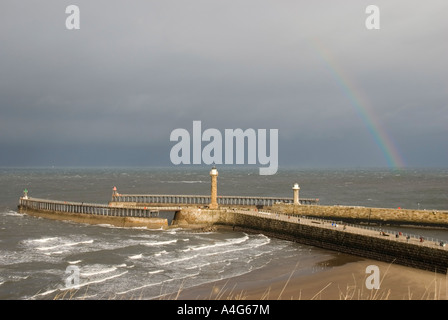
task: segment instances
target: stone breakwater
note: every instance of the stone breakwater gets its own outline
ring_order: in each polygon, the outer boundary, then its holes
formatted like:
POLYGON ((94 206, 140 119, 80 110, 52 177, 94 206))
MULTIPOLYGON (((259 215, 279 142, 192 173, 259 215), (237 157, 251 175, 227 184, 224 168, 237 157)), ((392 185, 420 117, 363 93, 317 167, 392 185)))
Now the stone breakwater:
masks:
POLYGON ((330 222, 319 221, 296 216, 273 213, 265 213, 252 211, 232 210, 195 210, 191 208, 177 212, 172 224, 182 227, 205 225, 212 225, 240 231, 257 232, 270 236, 331 250, 386 262, 398 264, 444 274, 448 271, 448 249, 438 243, 430 242, 421 242, 417 239, 407 239, 402 236, 397 238, 393 235, 382 235, 376 231, 353 227, 335 226, 330 222))
POLYGON ((145 227, 149 229, 163 229, 168 228, 168 220, 164 218, 150 217, 151 212, 149 208, 143 207, 135 207, 131 208, 122 206, 113 206, 102 204, 91 204, 75 202, 59 201, 28 198, 21 198, 18 207, 19 212, 25 213, 29 215, 41 217, 56 220, 67 220, 80 223, 95 224, 108 224, 120 227, 145 227))
POLYGON ((149 229, 164 229, 169 228, 167 219, 159 218, 148 218, 126 217, 97 216, 91 214, 59 212, 45 212, 41 210, 25 209, 19 209, 20 212, 33 216, 56 220, 67 221, 71 221, 79 223, 92 224, 107 224, 118 227, 145 227, 149 229))

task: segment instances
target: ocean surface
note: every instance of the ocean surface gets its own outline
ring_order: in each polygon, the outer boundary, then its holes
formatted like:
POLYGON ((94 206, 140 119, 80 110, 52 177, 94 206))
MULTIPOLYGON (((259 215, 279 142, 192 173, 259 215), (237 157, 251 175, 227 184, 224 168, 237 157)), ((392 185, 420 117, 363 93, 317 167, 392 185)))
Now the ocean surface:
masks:
MULTIPOLYGON (((335 256, 333 252, 282 240, 270 238, 260 234, 224 231, 214 232, 197 232, 182 229, 152 230, 141 228, 120 228, 107 225, 89 225, 33 217, 17 212, 18 200, 25 188, 29 191, 29 196, 48 199, 100 203, 108 203, 115 185, 122 194, 210 194, 209 167, 176 167, 167 168, 0 168, 0 299, 156 299, 165 294, 175 295, 180 289, 233 277, 275 264, 300 262, 300 272, 307 274, 318 272, 327 267, 324 262, 335 256)), ((375 207, 394 207, 434 210, 448 210, 448 169, 410 169, 400 170, 378 169, 282 169, 274 176, 259 176, 258 169, 219 167, 218 195, 280 196, 292 197, 292 185, 299 182, 301 198, 319 198, 322 205, 336 204, 375 207)), ((448 241, 448 231, 443 229, 396 228, 395 229, 448 241)), ((164 213, 170 221, 173 213, 164 213)))

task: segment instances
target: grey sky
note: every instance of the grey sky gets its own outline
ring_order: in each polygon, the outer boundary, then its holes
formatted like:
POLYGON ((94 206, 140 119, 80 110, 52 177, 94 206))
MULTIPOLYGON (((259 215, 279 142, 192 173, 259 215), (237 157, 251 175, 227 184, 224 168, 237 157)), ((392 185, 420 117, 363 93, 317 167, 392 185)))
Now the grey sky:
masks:
POLYGON ((1 0, 0 12, 0 165, 170 165, 169 152, 174 143, 169 140, 170 132, 177 128, 192 129, 192 120, 201 120, 203 128, 279 129, 279 165, 318 166, 387 166, 385 155, 359 113, 359 108, 366 108, 394 144, 407 166, 446 166, 448 162, 448 43, 447 0, 413 1, 358 0, 332 1, 247 0, 239 1, 208 0, 108 1, 23 1, 1 0), (322 58, 322 52, 346 76, 354 92, 363 99, 357 107, 350 101, 347 91, 322 58), (81 12, 81 30, 65 29, 65 8, 72 3, 78 5, 81 12), (381 30, 365 29, 365 8, 370 4, 378 5, 381 13, 381 30))

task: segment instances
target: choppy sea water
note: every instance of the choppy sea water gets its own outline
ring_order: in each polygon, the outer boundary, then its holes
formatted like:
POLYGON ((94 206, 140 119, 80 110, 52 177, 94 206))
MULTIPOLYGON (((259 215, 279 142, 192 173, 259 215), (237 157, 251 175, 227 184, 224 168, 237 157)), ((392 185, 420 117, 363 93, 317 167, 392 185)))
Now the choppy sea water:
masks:
POLYGON ((0 295, 1 299, 52 299, 56 297, 67 298, 71 295, 65 290, 74 284, 77 298, 90 299, 127 299, 154 298, 164 294, 176 293, 179 289, 240 275, 265 266, 273 260, 280 259, 276 250, 282 250, 282 257, 301 256, 305 259, 313 258, 309 248, 288 242, 271 239, 263 235, 251 235, 244 233, 223 232, 199 233, 177 229, 167 231, 132 228, 117 228, 105 225, 95 226, 38 219, 10 212, 2 215, 2 225, 0 295), (65 283, 74 275, 68 272, 74 265, 79 271, 79 279, 77 283, 65 283), (7 225, 13 224, 21 230, 19 234, 7 225))
MULTIPOLYGON (((291 242, 269 238, 264 235, 225 231, 202 233, 182 229, 150 230, 139 228, 119 228, 108 225, 89 225, 31 217, 16 212, 18 198, 26 187, 30 196, 50 199, 105 203, 109 201, 113 186, 117 186, 120 193, 206 194, 210 192, 209 168, 190 169, 186 168, 134 168, 84 169, 34 168, 30 169, 0 169, 0 299, 51 299, 55 298, 112 299, 149 299, 176 292, 180 289, 241 275, 283 261, 296 261, 301 263, 301 272, 310 273, 322 270, 318 262, 332 257, 331 252, 291 242), (76 270, 79 274, 77 283, 66 283, 75 275, 68 270, 76 270), (68 286, 77 284, 71 292, 68 286)), ((219 169, 218 192, 223 195, 292 196, 291 186, 297 181, 301 185, 301 197, 319 198, 322 204, 339 204, 448 210, 448 169, 422 169, 395 171, 384 169, 358 170, 280 170, 276 176, 259 176, 254 169, 219 169)), ((448 239, 446 230, 416 230, 416 233, 426 234, 442 239, 448 239)))

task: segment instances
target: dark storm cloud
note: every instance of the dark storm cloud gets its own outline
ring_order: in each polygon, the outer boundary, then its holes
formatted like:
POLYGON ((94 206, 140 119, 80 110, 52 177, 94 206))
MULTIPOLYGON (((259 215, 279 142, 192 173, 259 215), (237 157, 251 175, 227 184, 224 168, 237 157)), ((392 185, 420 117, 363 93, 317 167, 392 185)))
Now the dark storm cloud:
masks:
POLYGON ((81 11, 81 30, 68 31, 65 27, 65 8, 72 3, 67 1, 2 1, 0 14, 1 71, 0 88, 0 165, 48 164, 119 165, 169 164, 170 132, 177 127, 191 130, 193 120, 201 120, 204 128, 278 128, 280 141, 279 162, 301 165, 381 166, 386 164, 384 157, 339 83, 320 56, 316 41, 322 44, 324 52, 347 75, 368 103, 371 112, 393 140, 409 165, 444 165, 448 161, 446 132, 447 114, 447 53, 445 12, 448 7, 445 1, 377 1, 381 14, 381 30, 369 31, 364 28, 366 1, 334 1, 326 4, 301 1, 171 1, 77 1, 81 11))

